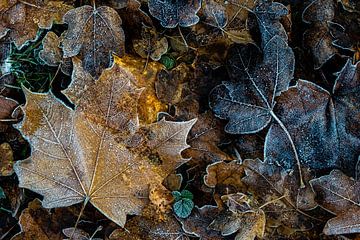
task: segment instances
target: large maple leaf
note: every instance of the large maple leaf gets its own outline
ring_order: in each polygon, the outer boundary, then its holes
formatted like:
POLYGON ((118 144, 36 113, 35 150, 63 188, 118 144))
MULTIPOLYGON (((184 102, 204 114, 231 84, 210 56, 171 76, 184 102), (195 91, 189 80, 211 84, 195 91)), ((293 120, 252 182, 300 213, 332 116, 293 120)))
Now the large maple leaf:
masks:
MULTIPOLYGON (((103 72, 103 76, 84 92, 79 103, 74 111, 66 107, 50 94, 36 94, 26 91, 25 119, 18 128, 28 139, 32 147, 32 155, 29 159, 17 162, 15 168, 21 187, 30 189, 44 196, 43 206, 47 208, 63 207, 82 202, 89 202, 109 218, 121 226, 125 225, 127 214, 139 214, 146 203, 149 186, 160 186, 165 176, 186 160, 181 157, 181 151, 188 147, 186 140, 187 135, 195 120, 184 122, 171 122, 163 120, 141 129, 135 133, 128 132, 128 141, 119 141, 118 136, 123 126, 128 126, 126 122, 117 120, 126 120, 126 116, 134 116, 125 111, 133 111, 137 108, 126 108, 126 103, 130 102, 128 92, 136 92, 136 87, 130 82, 129 73, 115 64, 109 69, 103 72), (116 122, 120 124, 120 128, 113 127, 116 122), (157 161, 153 161, 155 154, 157 161)), ((129 122, 134 119, 130 117, 129 122)))

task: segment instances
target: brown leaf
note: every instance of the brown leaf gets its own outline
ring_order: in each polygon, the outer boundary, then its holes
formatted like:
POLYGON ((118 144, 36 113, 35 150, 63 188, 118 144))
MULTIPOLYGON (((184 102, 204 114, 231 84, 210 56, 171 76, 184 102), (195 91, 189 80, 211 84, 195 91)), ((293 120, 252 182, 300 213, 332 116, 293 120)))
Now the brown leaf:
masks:
MULTIPOLYGON (((67 237, 70 237, 67 239, 63 239, 66 240, 102 240, 102 238, 94 238, 94 237, 89 235, 86 231, 82 230, 83 229, 76 228, 70 227, 72 228, 66 228, 62 230, 63 234, 67 237)), ((98 229, 96 229, 95 233, 100 230, 102 229, 101 225, 98 229)))
MULTIPOLYGON (((224 134, 222 131, 222 126, 219 120, 215 118, 213 114, 209 111, 199 115, 198 120, 190 132, 188 141, 191 146, 189 149, 185 150, 184 155, 189 158, 191 157, 194 164, 207 164, 225 160, 230 160, 230 157, 225 153, 218 147, 224 139, 224 134)), ((183 107, 189 107, 189 104, 183 107)))
POLYGON ((197 206, 195 206, 191 214, 188 218, 184 219, 179 219, 182 225, 183 230, 188 234, 192 234, 198 237, 202 240, 220 240, 224 238, 218 232, 208 228, 210 224, 214 219, 220 211, 216 206, 207 205, 200 208, 197 206))
POLYGON ((134 39, 133 42, 133 47, 136 53, 140 55, 143 58, 147 59, 149 58, 155 61, 156 61, 160 60, 161 56, 167 52, 168 48, 168 42, 166 38, 167 37, 162 37, 157 33, 155 28, 148 27, 146 26, 142 26, 141 39, 134 39))
POLYGON ((266 216, 277 224, 274 225, 280 224, 295 229, 306 229, 312 225, 310 216, 302 210, 311 210, 312 209, 317 206, 314 200, 314 194, 308 182, 312 176, 307 171, 303 170, 305 183, 305 188, 299 188, 298 183, 299 174, 295 172, 290 174, 280 167, 257 159, 255 160, 245 160, 244 163, 246 176, 242 180, 249 188, 249 189, 256 197, 260 204, 265 204, 264 211, 270 213, 266 216), (303 226, 304 224, 308 226, 303 226))
POLYGON ((41 202, 37 199, 36 199, 29 203, 28 207, 22 212, 19 219, 19 223, 21 227, 21 232, 12 237, 11 240, 30 240, 34 239, 41 240, 60 240, 62 239, 59 227, 59 223, 55 222, 49 211, 41 207, 41 202))
POLYGON ((17 101, 14 100, 0 95, 0 107, 1 105, 0 112, 0 132, 6 129, 10 124, 15 123, 18 119, 14 118, 16 117, 12 115, 15 109, 18 105, 17 101))
POLYGON ((236 160, 235 160, 228 163, 223 161, 214 163, 207 166, 206 170, 207 174, 204 177, 204 181, 207 186, 214 188, 217 193, 224 194, 234 193, 241 192, 246 192, 246 186, 241 180, 245 175, 244 167, 236 160))
POLYGON ((310 181, 310 183, 317 195, 316 199, 322 207, 336 215, 336 217, 329 220, 324 229, 324 233, 328 235, 332 235, 356 233, 360 233, 360 182, 353 179, 347 176, 339 170, 333 170, 330 174, 310 181))
POLYGON ((26 93, 27 102, 24 108, 26 115, 25 120, 19 127, 22 132, 29 140, 33 148, 31 159, 17 162, 14 168, 19 178, 20 186, 30 189, 44 196, 43 206, 47 208, 63 207, 82 202, 89 202, 109 218, 119 225, 124 227, 127 214, 140 214, 147 201, 149 186, 160 186, 163 178, 185 161, 181 156, 181 151, 188 147, 186 143, 186 137, 195 120, 184 122, 169 122, 164 120, 149 126, 152 138, 147 140, 147 146, 161 159, 160 163, 155 163, 147 152, 138 152, 142 149, 129 149, 117 140, 112 125, 114 119, 123 119, 119 126, 123 123, 127 126, 131 119, 126 119, 126 115, 136 116, 132 112, 134 108, 127 109, 122 107, 126 101, 130 100, 126 87, 131 83, 119 66, 114 66, 103 73, 105 77, 100 77, 82 96, 82 101, 74 111, 67 108, 50 95, 26 93))
POLYGON ((27 41, 35 39, 37 32, 39 28, 46 29, 51 29, 53 22, 58 23, 62 23, 62 18, 64 14, 72 8, 72 7, 65 4, 61 1, 56 0, 52 1, 44 1, 28 0, 24 1, 20 0, 7 0, 4 4, 0 6, 0 34, 7 30, 10 39, 15 42, 15 45, 19 48, 27 41))
POLYGON ((0 176, 9 176, 13 174, 13 166, 14 160, 13 155, 13 151, 8 143, 5 142, 5 143, 0 144, 0 176))
POLYGON ((71 59, 69 58, 65 58, 64 60, 62 50, 60 47, 60 39, 54 32, 50 31, 45 36, 42 41, 43 48, 39 53, 39 58, 43 61, 49 66, 52 66, 57 67, 60 65, 62 72, 67 75, 71 75, 72 70, 71 59))
POLYGON ((228 208, 220 213, 210 225, 209 228, 220 231, 223 236, 227 236, 236 233, 235 240, 252 240, 256 238, 256 237, 261 238, 264 236, 266 219, 265 218, 265 214, 263 210, 249 205, 250 200, 245 194, 239 193, 222 196, 222 200, 228 204, 228 208))
POLYGON ((139 118, 140 123, 147 124, 153 123, 157 120, 157 116, 158 112, 167 111, 167 106, 160 101, 156 96, 155 90, 153 86, 154 82, 156 81, 158 72, 163 69, 163 65, 157 62, 149 62, 147 65, 145 59, 137 58, 127 55, 121 58, 115 58, 115 62, 120 66, 130 72, 136 78, 136 86, 145 88, 141 96, 140 97, 138 106, 139 118), (146 69, 143 68, 146 64, 146 69))
POLYGON ((93 77, 97 78, 100 76, 103 69, 109 67, 111 64, 111 52, 121 56, 124 54, 124 44, 125 38, 124 33, 121 27, 122 22, 120 17, 116 11, 110 7, 104 6, 97 8, 86 5, 71 10, 64 15, 63 20, 69 26, 63 37, 63 45, 64 57, 67 58, 77 56, 82 60, 82 65, 85 71, 89 72, 93 77))
POLYGON ((182 100, 183 84, 186 80, 188 75, 189 68, 183 63, 170 71, 163 69, 159 72, 157 76, 157 80, 155 83, 155 88, 157 97, 164 103, 171 104, 177 104, 182 100))
POLYGON ((125 226, 126 230, 122 229, 117 229, 112 232, 109 237, 109 240, 152 240, 156 239, 163 240, 187 240, 189 239, 186 233, 182 230, 181 226, 173 216, 171 216, 165 221, 161 222, 157 222, 151 219, 140 216, 136 216, 127 222, 125 226))

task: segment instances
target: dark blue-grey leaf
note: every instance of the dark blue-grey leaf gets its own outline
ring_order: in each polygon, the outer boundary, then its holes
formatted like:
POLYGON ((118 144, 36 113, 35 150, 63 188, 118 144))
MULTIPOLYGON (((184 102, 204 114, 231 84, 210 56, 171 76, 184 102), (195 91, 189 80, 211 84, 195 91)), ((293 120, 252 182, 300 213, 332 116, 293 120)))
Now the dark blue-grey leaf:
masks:
POLYGON ((246 134, 258 132, 267 126, 271 120, 271 113, 275 103, 275 97, 288 88, 290 82, 293 77, 294 67, 294 55, 291 49, 281 37, 275 36, 266 44, 263 50, 264 54, 263 62, 252 72, 250 72, 247 64, 248 60, 243 57, 240 50, 237 58, 240 62, 233 62, 234 68, 238 67, 243 77, 237 83, 229 82, 225 82, 213 89, 210 95, 210 106, 217 117, 229 120, 225 128, 226 132, 234 134, 246 134))
MULTIPOLYGON (((345 66, 338 75, 335 85, 331 93, 314 84, 307 81, 300 80, 296 86, 290 88, 278 98, 277 104, 274 111, 284 124, 292 137, 293 141, 297 148, 299 157, 302 164, 317 170, 328 169, 336 167, 341 169, 351 176, 355 176, 355 168, 360 151, 360 81, 359 83, 360 64, 352 65, 349 59, 345 66)), ((273 123, 267 135, 265 145, 265 158, 270 162, 278 162, 286 168, 292 168, 296 164, 294 161, 294 154, 291 148, 288 140, 279 125, 273 123)))
POLYGON ((269 0, 260 0, 254 11, 256 17, 258 22, 259 27, 262 37, 262 45, 264 46, 271 39, 277 35, 287 41, 287 35, 285 30, 279 20, 283 16, 288 14, 287 8, 282 4, 277 2, 273 2, 269 0))
POLYGON ((179 26, 184 27, 188 27, 197 24, 199 21, 199 17, 195 14, 200 10, 201 6, 201 0, 175 0, 177 1, 171 0, 149 0, 148 4, 149 10, 151 15, 160 21, 161 25, 166 28, 173 28, 179 25, 179 26))

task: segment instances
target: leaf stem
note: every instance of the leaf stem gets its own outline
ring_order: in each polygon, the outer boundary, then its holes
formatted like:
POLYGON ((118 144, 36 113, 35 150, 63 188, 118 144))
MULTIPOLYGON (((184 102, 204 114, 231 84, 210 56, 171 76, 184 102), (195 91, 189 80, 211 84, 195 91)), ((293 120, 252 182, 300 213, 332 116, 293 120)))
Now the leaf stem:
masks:
POLYGON ((290 142, 290 144, 294 153, 294 155, 297 165, 299 173, 300 183, 300 188, 305 188, 305 184, 304 183, 302 174, 301 165, 296 148, 296 147, 289 132, 285 126, 282 122, 276 115, 273 111, 270 111, 271 116, 274 118, 274 119, 280 126, 287 136, 287 137, 290 142))
POLYGON ((73 230, 69 238, 69 240, 72 240, 75 232, 77 228, 78 224, 83 213, 86 206, 90 199, 87 195, 84 201, 83 205, 81 209, 77 219, 73 230))

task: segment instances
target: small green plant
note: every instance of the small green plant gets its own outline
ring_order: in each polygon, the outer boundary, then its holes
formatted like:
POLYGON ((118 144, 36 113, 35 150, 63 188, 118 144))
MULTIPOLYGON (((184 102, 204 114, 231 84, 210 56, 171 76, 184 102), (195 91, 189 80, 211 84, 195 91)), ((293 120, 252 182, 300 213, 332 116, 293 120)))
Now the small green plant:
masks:
POLYGON ((56 75, 57 69, 56 67, 50 67, 45 65, 38 57, 38 53, 42 46, 42 40, 44 33, 40 32, 39 31, 37 40, 33 42, 30 42, 25 46, 18 50, 13 43, 11 47, 10 54, 6 62, 10 67, 10 73, 16 76, 17 82, 16 80, 17 85, 11 87, 19 88, 23 85, 32 91, 37 92, 46 92, 49 90, 51 83, 56 75))
POLYGON ((165 55, 163 55, 159 61, 165 66, 167 70, 169 70, 175 67, 176 63, 176 60, 171 56, 167 54, 165 55))
POLYGON ((176 215, 181 218, 186 218, 190 215, 193 208, 194 208, 193 195, 190 191, 186 190, 182 190, 181 192, 177 191, 173 191, 172 194, 174 196, 175 200, 175 202, 173 206, 173 209, 176 215))

